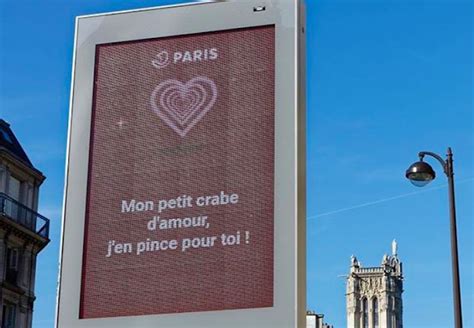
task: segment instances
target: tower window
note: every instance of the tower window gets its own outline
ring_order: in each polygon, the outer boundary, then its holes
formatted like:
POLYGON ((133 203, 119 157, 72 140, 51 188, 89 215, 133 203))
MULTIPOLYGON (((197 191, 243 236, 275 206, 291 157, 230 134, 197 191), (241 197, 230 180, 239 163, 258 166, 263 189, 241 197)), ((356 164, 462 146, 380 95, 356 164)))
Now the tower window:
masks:
POLYGON ((379 313, 378 304, 378 300, 376 297, 372 299, 372 308, 373 314, 372 312, 373 327, 375 328, 379 328, 379 313))
POLYGON ((363 298, 362 303, 362 326, 363 328, 367 328, 369 327, 368 312, 368 303, 367 298, 363 298))

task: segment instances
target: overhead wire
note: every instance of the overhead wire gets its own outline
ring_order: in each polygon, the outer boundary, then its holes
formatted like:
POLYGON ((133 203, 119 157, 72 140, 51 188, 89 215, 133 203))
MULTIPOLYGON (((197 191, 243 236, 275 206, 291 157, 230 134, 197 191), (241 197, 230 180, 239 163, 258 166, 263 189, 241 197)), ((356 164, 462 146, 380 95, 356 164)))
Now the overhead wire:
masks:
MULTIPOLYGON (((350 206, 314 215, 308 216, 306 220, 311 220, 344 212, 375 205, 391 201, 408 197, 441 189, 445 188, 449 185, 447 183, 441 185, 425 188, 422 190, 412 192, 398 195, 385 198, 356 205, 350 206)), ((456 181, 456 186, 474 180, 474 176, 463 180, 456 181)))

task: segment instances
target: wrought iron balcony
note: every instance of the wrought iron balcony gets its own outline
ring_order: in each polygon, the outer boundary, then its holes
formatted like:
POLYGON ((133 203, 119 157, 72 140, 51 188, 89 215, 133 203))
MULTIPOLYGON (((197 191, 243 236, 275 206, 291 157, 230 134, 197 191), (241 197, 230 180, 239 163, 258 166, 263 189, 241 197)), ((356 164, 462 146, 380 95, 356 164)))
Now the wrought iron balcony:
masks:
POLYGON ((0 215, 3 215, 15 222, 41 236, 48 239, 49 237, 49 227, 50 223, 48 219, 24 205, 5 194, 0 192, 0 215))

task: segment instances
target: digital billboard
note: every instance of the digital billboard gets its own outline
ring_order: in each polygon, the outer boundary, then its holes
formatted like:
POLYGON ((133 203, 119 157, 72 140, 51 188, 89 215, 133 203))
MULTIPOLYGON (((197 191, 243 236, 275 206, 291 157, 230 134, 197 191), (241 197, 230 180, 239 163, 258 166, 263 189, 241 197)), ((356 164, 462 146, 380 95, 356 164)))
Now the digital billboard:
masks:
POLYGON ((265 307, 273 306, 274 178, 274 109, 275 26, 265 26, 137 41, 96 45, 94 93, 91 128, 81 298, 81 318, 91 318, 265 307))
POLYGON ((56 328, 127 328, 131 327, 216 328, 304 328, 306 315, 305 262, 305 131, 304 6, 301 0, 241 0, 185 4, 77 17, 76 24, 61 249, 61 258, 56 320, 56 328))

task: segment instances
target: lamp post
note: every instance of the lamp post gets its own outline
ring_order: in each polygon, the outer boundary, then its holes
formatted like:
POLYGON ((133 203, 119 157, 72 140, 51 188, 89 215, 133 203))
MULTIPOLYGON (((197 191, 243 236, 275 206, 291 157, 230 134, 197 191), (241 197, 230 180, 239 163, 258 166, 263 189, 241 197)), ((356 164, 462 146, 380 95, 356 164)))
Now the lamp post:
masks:
POLYGON ((447 151, 446 161, 442 157, 432 152, 423 151, 418 154, 420 160, 410 166, 406 172, 406 176, 415 186, 422 187, 426 185, 434 179, 436 175, 435 172, 429 164, 423 161, 425 156, 430 156, 438 160, 441 164, 448 180, 450 216, 451 247, 453 282, 453 297, 455 325, 455 328, 462 328, 462 320, 461 297, 459 271, 457 237, 456 218, 454 184, 453 155, 450 146, 447 151))

